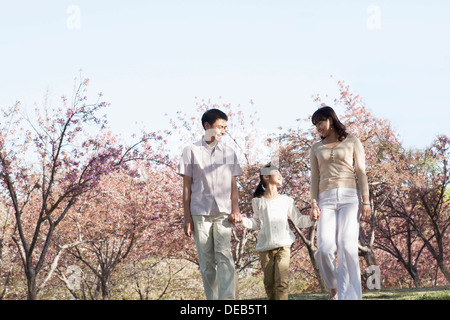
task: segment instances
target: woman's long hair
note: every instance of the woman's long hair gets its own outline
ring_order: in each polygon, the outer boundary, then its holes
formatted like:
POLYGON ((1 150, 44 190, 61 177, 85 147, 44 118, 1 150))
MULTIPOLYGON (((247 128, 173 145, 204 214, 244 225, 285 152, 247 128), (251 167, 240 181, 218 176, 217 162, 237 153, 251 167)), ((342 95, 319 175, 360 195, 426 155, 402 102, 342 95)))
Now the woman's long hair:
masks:
POLYGON ((263 173, 269 172, 272 170, 278 170, 278 168, 269 164, 268 163, 265 167, 261 168, 260 173, 260 181, 253 195, 254 199, 256 197, 261 198, 264 194, 266 187, 267 187, 265 182, 263 178, 264 175, 268 175, 263 173))
MULTIPOLYGON (((323 121, 329 118, 333 119, 332 120, 332 125, 335 129, 338 135, 338 139, 339 141, 343 141, 348 135, 345 125, 341 123, 337 116, 335 112, 331 107, 327 106, 322 106, 324 107, 319 108, 312 116, 311 120, 314 126, 315 125, 320 121, 323 121)), ((321 137, 322 140, 326 137, 321 137)))

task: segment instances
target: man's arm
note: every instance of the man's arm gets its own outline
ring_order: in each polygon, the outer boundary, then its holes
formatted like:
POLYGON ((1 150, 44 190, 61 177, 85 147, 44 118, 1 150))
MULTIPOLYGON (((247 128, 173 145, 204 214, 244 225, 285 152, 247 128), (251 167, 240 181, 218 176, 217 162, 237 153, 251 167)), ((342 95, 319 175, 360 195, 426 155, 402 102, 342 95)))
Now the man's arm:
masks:
POLYGON ((232 208, 232 212, 229 218, 230 222, 234 223, 232 224, 238 223, 242 223, 242 216, 240 213, 238 201, 239 197, 237 185, 236 178, 235 176, 232 176, 231 194, 232 208))
POLYGON ((185 222, 184 229, 186 235, 190 237, 193 233, 193 223, 191 214, 190 210, 191 194, 191 190, 192 178, 186 175, 183 175, 183 198, 184 218, 185 222))

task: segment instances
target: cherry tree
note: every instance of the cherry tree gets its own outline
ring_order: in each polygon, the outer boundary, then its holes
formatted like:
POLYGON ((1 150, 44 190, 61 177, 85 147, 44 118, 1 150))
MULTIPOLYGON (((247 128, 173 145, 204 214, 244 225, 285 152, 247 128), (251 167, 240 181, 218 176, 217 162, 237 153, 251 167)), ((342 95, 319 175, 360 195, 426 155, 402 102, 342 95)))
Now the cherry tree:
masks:
MULTIPOLYGON (((78 243, 67 250, 71 256, 88 268, 89 272, 93 274, 97 280, 94 290, 88 295, 96 300, 99 296, 103 299, 109 299, 111 295, 111 279, 116 271, 117 267, 127 259, 142 260, 154 250, 149 243, 154 239, 158 238, 155 231, 155 224, 159 223, 161 214, 173 211, 172 205, 177 203, 171 196, 171 183, 167 180, 161 171, 141 163, 137 163, 133 166, 136 171, 131 175, 129 170, 120 170, 102 178, 98 190, 92 190, 84 195, 69 214, 64 227, 58 234, 58 240, 62 242, 78 243), (170 191, 166 190, 166 186, 170 191)), ((66 284, 70 284, 67 279, 61 271, 61 278, 66 284)), ((76 297, 80 297, 71 289, 72 294, 76 297)))
MULTIPOLYGON (((82 195, 97 188, 102 178, 122 168, 126 169, 129 162, 141 156, 138 143, 132 146, 127 146, 103 138, 108 135, 105 116, 99 115, 100 111, 109 105, 105 102, 101 102, 101 93, 96 102, 89 104, 86 95, 89 80, 85 79, 76 85, 72 100, 62 96, 61 107, 51 108, 47 105, 35 109, 35 118, 29 117, 19 103, 3 112, 0 130, 0 179, 3 189, 1 194, 7 209, 12 210, 15 220, 14 232, 12 238, 19 252, 27 282, 27 299, 36 299, 39 291, 43 288, 49 276, 39 277, 45 265, 55 232, 82 195)), ((56 250, 58 254, 53 258, 58 260, 62 252, 77 243, 68 243, 56 250)), ((148 137, 144 136, 138 141, 146 141, 148 137)))
POLYGON ((407 218, 408 223, 430 253, 448 283, 450 282, 450 270, 448 266, 448 237, 447 235, 450 224, 449 207, 450 202, 446 198, 446 193, 450 180, 449 167, 450 145, 450 139, 443 135, 437 137, 430 147, 421 153, 412 171, 414 179, 410 181, 409 198, 413 199, 416 205, 415 209, 407 218))

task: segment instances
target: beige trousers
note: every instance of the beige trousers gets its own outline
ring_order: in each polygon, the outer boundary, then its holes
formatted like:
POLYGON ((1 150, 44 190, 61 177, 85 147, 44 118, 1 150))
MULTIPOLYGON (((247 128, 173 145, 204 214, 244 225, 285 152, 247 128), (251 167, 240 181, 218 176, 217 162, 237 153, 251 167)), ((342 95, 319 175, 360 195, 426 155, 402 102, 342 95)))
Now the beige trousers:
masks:
POLYGON ((289 282, 289 273, 290 251, 290 246, 286 246, 266 251, 260 251, 260 257, 261 267, 264 274, 264 287, 269 300, 288 300, 289 282))
POLYGON ((196 244, 205 295, 208 300, 235 300, 235 269, 234 260, 231 251, 231 240, 232 226, 228 219, 228 214, 221 214, 214 216, 192 216, 194 227, 194 240, 196 244))

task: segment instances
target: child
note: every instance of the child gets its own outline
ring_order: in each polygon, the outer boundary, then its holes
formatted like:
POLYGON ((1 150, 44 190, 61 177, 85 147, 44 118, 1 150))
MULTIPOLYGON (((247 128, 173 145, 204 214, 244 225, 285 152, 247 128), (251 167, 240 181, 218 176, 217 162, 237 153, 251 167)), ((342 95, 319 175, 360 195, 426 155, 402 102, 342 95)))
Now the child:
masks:
POLYGON ((253 217, 249 218, 243 217, 242 225, 247 228, 260 231, 257 237, 257 241, 256 250, 259 251, 261 264, 264 275, 264 286, 269 300, 288 300, 288 276, 290 257, 290 246, 295 241, 295 236, 289 228, 288 217, 298 228, 306 228, 312 226, 313 222, 308 215, 301 215, 299 211, 296 207, 292 198, 288 196, 279 194, 277 189, 282 183, 282 177, 278 169, 270 164, 261 169, 260 176, 260 182, 256 190, 252 201, 253 213, 253 217))

